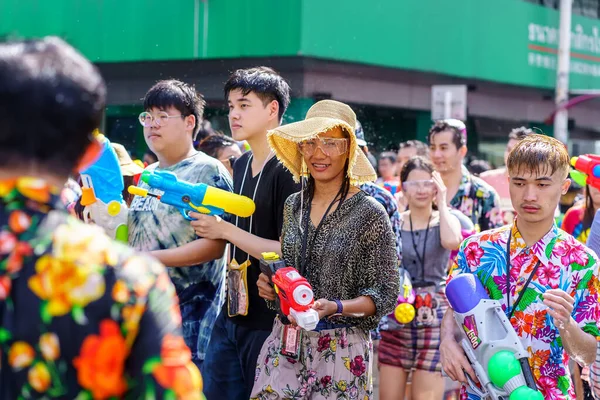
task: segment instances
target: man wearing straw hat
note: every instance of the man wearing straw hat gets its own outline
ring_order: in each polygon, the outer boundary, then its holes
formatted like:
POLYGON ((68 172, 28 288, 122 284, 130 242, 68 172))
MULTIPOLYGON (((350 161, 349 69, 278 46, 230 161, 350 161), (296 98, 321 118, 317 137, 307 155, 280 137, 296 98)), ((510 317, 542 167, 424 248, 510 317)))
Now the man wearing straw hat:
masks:
MULTIPOLYGON (((376 327, 380 319, 394 309, 399 288, 395 239, 387 213, 381 204, 361 190, 358 185, 376 178, 375 171, 362 151, 358 148, 354 131, 356 122, 355 114, 347 104, 324 99, 311 107, 305 120, 268 131, 269 144, 277 157, 290 171, 296 180, 306 177, 307 181, 302 191, 290 196, 285 204, 282 234, 282 254, 285 260, 311 283, 316 301, 313 306, 321 319, 314 331, 301 330, 290 316, 291 325, 278 317, 258 359, 256 380, 251 399, 287 398, 305 399, 352 398, 372 398, 372 343, 369 331, 376 327)), ((260 295, 267 300, 275 300, 275 293, 264 274, 258 281, 260 295)))

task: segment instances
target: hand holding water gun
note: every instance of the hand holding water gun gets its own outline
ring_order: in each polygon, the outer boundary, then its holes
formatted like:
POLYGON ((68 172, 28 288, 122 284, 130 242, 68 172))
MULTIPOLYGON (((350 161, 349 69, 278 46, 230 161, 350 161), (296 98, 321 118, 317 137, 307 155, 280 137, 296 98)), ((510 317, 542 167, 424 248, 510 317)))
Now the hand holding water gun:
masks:
POLYGON ((193 184, 179 180, 174 173, 167 171, 144 171, 141 176, 141 180, 149 185, 151 189, 162 191, 162 194, 152 193, 147 189, 131 185, 128 189, 129 193, 143 197, 152 196, 164 203, 178 208, 186 220, 194 220, 187 213, 196 212, 209 215, 220 215, 227 213, 247 218, 255 212, 255 204, 250 198, 233 193, 202 183, 193 184))
POLYGON ((108 138, 96 131, 95 136, 101 145, 100 155, 95 162, 79 170, 82 182, 82 194, 81 203, 84 207, 83 216, 86 223, 93 222, 104 229, 109 236, 124 243, 128 243, 128 228, 127 223, 128 209, 122 195, 124 184, 118 158, 108 138))
POLYGON ((497 300, 491 300, 477 276, 470 274, 463 274, 452 279, 447 285, 446 294, 449 302, 454 312, 455 319, 460 328, 462 339, 460 343, 482 387, 479 387, 472 378, 466 374, 471 390, 483 399, 502 400, 543 400, 543 396, 537 389, 528 359, 529 355, 497 300))
POLYGON ((600 191, 600 155, 585 154, 578 157, 573 157, 571 160, 571 164, 575 169, 570 172, 571 178, 579 185, 583 187, 589 185, 594 187, 600 191))
POLYGON ((275 253, 264 253, 260 263, 261 272, 271 278, 274 287, 279 299, 281 311, 286 317, 291 316, 295 319, 298 326, 306 330, 314 330, 319 322, 319 316, 317 311, 312 308, 314 301, 314 294, 311 286, 307 280, 299 274, 295 268, 287 266, 285 261, 279 259, 279 256, 275 253))

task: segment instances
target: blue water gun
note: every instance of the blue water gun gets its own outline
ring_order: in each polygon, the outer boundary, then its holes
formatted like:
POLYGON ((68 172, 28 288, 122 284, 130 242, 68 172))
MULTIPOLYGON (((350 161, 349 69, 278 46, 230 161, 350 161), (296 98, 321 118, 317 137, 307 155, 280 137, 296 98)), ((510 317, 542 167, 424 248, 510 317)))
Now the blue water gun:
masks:
POLYGON ((240 217, 249 217, 255 212, 255 204, 250 198, 223 190, 203 183, 192 184, 178 179, 176 175, 169 171, 146 171, 141 174, 141 180, 153 189, 160 190, 163 194, 155 194, 144 188, 133 186, 128 187, 129 193, 143 197, 152 196, 164 203, 178 208, 185 219, 194 220, 189 216, 189 212, 196 212, 209 215, 221 215, 225 213, 236 215, 240 217))
POLYGON ((106 137, 96 131, 95 137, 101 144, 101 151, 95 162, 79 171, 82 182, 82 194, 81 203, 84 207, 83 216, 86 223, 92 222, 104 228, 108 235, 117 240, 126 243, 128 242, 128 228, 127 223, 128 209, 122 195, 124 184, 119 162, 115 151, 106 137))

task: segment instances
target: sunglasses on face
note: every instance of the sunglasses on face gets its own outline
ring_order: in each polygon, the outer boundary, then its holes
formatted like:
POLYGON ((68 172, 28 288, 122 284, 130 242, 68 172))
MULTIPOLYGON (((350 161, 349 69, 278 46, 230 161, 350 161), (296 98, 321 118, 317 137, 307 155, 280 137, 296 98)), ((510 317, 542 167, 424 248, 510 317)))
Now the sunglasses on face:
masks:
POLYGON ((314 138, 299 143, 298 146, 300 153, 306 156, 312 156, 318 148, 327 156, 335 156, 345 154, 348 150, 348 139, 344 138, 314 138))

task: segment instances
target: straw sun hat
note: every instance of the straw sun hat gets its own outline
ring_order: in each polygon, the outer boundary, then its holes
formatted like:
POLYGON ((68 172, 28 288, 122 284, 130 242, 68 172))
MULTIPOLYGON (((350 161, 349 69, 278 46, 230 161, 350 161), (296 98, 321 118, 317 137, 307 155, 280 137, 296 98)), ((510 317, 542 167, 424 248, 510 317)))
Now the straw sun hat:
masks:
POLYGON ((298 143, 313 138, 335 127, 340 127, 349 134, 349 161, 348 176, 352 184, 356 185, 376 180, 377 176, 372 166, 363 152, 357 145, 357 139, 355 134, 356 118, 355 114, 349 106, 341 102, 330 100, 324 100, 316 103, 308 110, 305 120, 281 126, 268 132, 267 136, 269 144, 280 161, 293 175, 295 181, 299 183, 300 177, 308 175, 308 170, 303 157, 298 148, 298 143))

